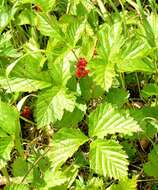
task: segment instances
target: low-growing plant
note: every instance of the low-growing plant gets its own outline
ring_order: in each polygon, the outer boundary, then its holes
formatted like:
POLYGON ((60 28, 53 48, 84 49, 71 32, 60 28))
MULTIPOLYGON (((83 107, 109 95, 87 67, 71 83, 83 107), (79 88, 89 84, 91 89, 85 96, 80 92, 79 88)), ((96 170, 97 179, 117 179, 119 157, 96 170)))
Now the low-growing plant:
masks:
POLYGON ((38 190, 92 190, 116 190, 157 189, 158 176, 157 171, 158 150, 157 143, 158 121, 158 12, 158 6, 155 0, 143 1, 121 0, 117 1, 105 0, 64 0, 60 1, 54 0, 1 0, 0 5, 0 139, 0 157, 1 185, 6 190, 27 190, 31 189, 38 190))

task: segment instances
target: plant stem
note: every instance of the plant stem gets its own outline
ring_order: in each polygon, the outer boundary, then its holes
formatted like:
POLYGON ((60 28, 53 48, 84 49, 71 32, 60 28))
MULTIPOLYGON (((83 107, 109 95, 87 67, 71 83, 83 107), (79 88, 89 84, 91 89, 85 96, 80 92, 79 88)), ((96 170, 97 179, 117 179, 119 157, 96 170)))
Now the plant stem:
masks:
POLYGON ((10 176, 9 175, 6 167, 5 167, 1 169, 2 172, 5 177, 6 177, 7 183, 10 183, 10 176))
POLYGON ((29 174, 32 170, 38 163, 47 153, 50 149, 49 147, 44 153, 43 155, 39 156, 37 160, 32 164, 32 168, 31 166, 30 168, 26 173, 22 180, 21 179, 21 183, 23 183, 29 174))
POLYGON ((126 89, 125 84, 124 77, 123 73, 120 73, 120 77, 123 90, 124 89, 126 89))
POLYGON ((31 121, 26 118, 22 116, 20 116, 21 119, 28 123, 33 124, 31 125, 36 125, 36 123, 32 121, 31 121))

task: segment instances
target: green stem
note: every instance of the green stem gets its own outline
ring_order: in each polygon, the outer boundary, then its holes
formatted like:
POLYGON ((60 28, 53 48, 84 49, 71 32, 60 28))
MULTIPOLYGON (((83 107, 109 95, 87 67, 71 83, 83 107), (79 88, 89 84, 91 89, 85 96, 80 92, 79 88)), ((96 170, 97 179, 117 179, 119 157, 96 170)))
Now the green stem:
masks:
POLYGON ((6 177, 7 183, 10 183, 10 176, 9 175, 6 167, 5 167, 1 169, 2 172, 5 177, 6 177))
POLYGON ((136 72, 135 75, 137 83, 139 93, 140 99, 141 97, 141 93, 140 84, 139 80, 138 75, 136 72))
POLYGON ((50 149, 48 148, 44 153, 43 155, 39 156, 37 160, 32 164, 32 168, 31 166, 30 168, 26 173, 21 182, 22 183, 23 183, 29 174, 32 170, 38 163, 47 153, 50 149))
POLYGON ((123 90, 124 89, 126 89, 125 84, 124 77, 123 73, 120 73, 120 77, 123 90))
POLYGON ((32 124, 30 125, 35 125, 37 124, 33 122, 22 116, 19 117, 26 122, 32 124))

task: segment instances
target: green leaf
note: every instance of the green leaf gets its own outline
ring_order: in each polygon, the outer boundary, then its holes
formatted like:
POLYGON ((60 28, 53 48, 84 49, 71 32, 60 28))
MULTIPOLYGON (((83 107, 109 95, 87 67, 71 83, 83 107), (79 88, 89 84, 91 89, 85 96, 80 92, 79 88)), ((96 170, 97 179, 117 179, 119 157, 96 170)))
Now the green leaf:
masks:
POLYGON ((123 114, 123 110, 122 112, 115 108, 110 104, 106 103, 99 105, 96 110, 90 113, 89 120, 89 135, 92 137, 96 136, 102 138, 108 134, 113 134, 117 133, 128 134, 135 132, 137 132, 141 130, 138 124, 133 118, 128 115, 123 114))
POLYGON ((148 83, 143 89, 141 92, 143 96, 147 98, 151 96, 156 95, 157 97, 158 93, 158 85, 154 83, 148 83))
POLYGON ((102 88, 108 92, 110 88, 112 85, 113 79, 115 75, 114 65, 110 63, 108 63, 101 59, 96 59, 92 61, 91 61, 88 66, 89 70, 90 68, 90 74, 88 75, 92 76, 92 78, 96 84, 100 86, 102 88))
POLYGON ((35 80, 40 81, 44 81, 50 83, 52 83, 52 80, 50 74, 47 70, 42 69, 40 64, 44 57, 40 52, 36 52, 37 49, 38 48, 34 46, 34 44, 29 43, 26 45, 31 47, 27 47, 27 51, 29 52, 19 58, 17 62, 13 62, 15 63, 15 66, 12 62, 8 67, 11 65, 13 65, 9 69, 9 71, 7 67, 6 73, 12 78, 13 77, 20 78, 24 79, 23 78, 35 80), (36 49, 34 49, 35 47, 36 49))
POLYGON ((12 107, 8 105, 7 104, 0 101, 0 127, 6 134, 13 135, 15 134, 18 124, 19 120, 18 121, 19 116, 18 112, 12 107))
POLYGON ((46 188, 52 188, 54 189, 56 187, 61 187, 59 186, 64 185, 64 187, 70 188, 70 187, 74 181, 77 175, 78 171, 78 167, 76 165, 73 165, 69 166, 65 168, 61 171, 60 170, 58 171, 52 171, 50 170, 45 172, 44 179, 44 180, 46 183, 45 189, 46 188))
POLYGON ((42 0, 21 0, 21 3, 25 4, 29 3, 34 4, 40 7, 42 11, 48 12, 52 10, 51 9, 55 6, 56 2, 56 0, 46 0, 48 1, 42 0))
POLYGON ((127 102, 128 102, 129 94, 128 92, 123 89, 117 88, 112 88, 107 95, 107 101, 112 104, 114 105, 121 106, 127 102), (116 97, 117 94, 117 99, 116 97))
POLYGON ((16 132, 18 128, 19 122, 19 116, 17 111, 12 107, 8 105, 7 104, 0 101, 0 137, 0 168, 4 167, 8 160, 10 160, 10 153, 14 145, 15 135, 16 132))
POLYGON ((16 21, 18 25, 27 25, 25 24, 34 25, 35 23, 35 18, 36 18, 34 13, 32 9, 31 8, 29 9, 24 9, 18 16, 17 20, 16 21))
POLYGON ((5 137, 0 137, 0 169, 4 167, 10 159, 10 153, 13 148, 14 144, 14 138, 12 137, 7 136, 5 137))
POLYGON ((29 92, 36 91, 40 89, 46 88, 51 86, 52 84, 48 82, 40 80, 26 78, 10 77, 12 78, 0 77, 0 84, 1 88, 5 89, 7 93, 18 92, 29 92))
POLYGON ((67 182, 67 186, 69 189, 75 180, 78 174, 78 170, 79 172, 78 168, 79 166, 74 164, 73 162, 73 164, 65 168, 64 169, 63 173, 67 176, 68 181, 67 182))
POLYGON ((66 85, 68 80, 71 78, 70 67, 71 66, 69 60, 66 59, 69 57, 65 57, 65 59, 61 58, 61 59, 59 58, 57 59, 53 62, 49 62, 48 67, 49 65, 49 69, 51 73, 51 75, 53 79, 56 83, 58 85, 63 84, 61 85, 66 85))
POLYGON ((157 161, 158 155, 158 145, 155 145, 152 150, 148 155, 148 162, 144 164, 144 171, 147 175, 155 177, 157 180, 158 178, 158 171, 157 173, 158 169, 157 161))
POLYGON ((61 30, 57 21, 55 17, 51 15, 43 13, 38 13, 37 16, 37 21, 36 25, 38 29, 41 33, 42 35, 46 36, 55 37, 59 39, 61 39, 64 35, 61 30))
POLYGON ((126 177, 122 179, 117 183, 119 184, 114 184, 108 188, 106 189, 109 190, 127 190, 127 186, 128 188, 128 190, 137 190, 137 177, 135 176, 131 179, 129 179, 126 177))
POLYGON ((145 107, 144 107, 140 109, 131 109, 130 112, 131 116, 138 122, 140 126, 143 130, 141 134, 140 132, 140 136, 144 135, 143 136, 143 137, 146 136, 144 137, 154 138, 155 135, 158 131, 158 114, 157 116, 158 110, 158 106, 153 107, 147 106, 145 107))
POLYGON ((96 140, 90 144, 90 156, 89 154, 90 160, 90 168, 94 170, 94 172, 98 174, 103 175, 106 177, 114 178, 116 179, 120 179, 124 176, 127 176, 128 164, 127 157, 128 157, 122 149, 122 146, 117 143, 117 142, 110 140, 103 140, 97 139, 99 140, 96 140))
POLYGON ((85 29, 86 23, 86 19, 82 20, 84 19, 74 18, 70 24, 67 28, 66 37, 67 43, 68 43, 70 47, 74 47, 78 41, 81 37, 81 36, 83 33, 85 29))
POLYGON ((78 179, 76 179, 76 183, 75 188, 76 186, 75 190, 93 190, 91 189, 99 190, 103 190, 104 188, 104 183, 102 178, 96 177, 92 177, 87 181, 88 180, 84 181, 81 177, 78 179))
POLYGON ((142 72, 151 72, 149 73, 155 72, 155 66, 152 60, 153 59, 148 58, 147 56, 149 51, 149 47, 145 44, 147 43, 142 42, 142 40, 137 40, 137 38, 133 37, 125 43, 118 55, 117 54, 116 61, 117 71, 120 72, 142 72))
POLYGON ((67 178, 64 174, 63 172, 59 171, 51 172, 53 171, 46 171, 44 176, 44 180, 46 183, 46 187, 49 188, 62 185, 62 184, 66 183, 67 179, 67 178))
POLYGON ((22 158, 18 157, 14 162, 12 165, 12 168, 13 174, 15 177, 19 176, 23 176, 27 173, 28 169, 28 165, 26 161, 27 160, 25 160, 22 158))
POLYGON ((8 23, 10 15, 8 10, 4 8, 2 10, 2 7, 0 7, 0 29, 5 28, 8 23))
POLYGON ((118 62, 117 67, 118 72, 147 72, 151 73, 155 72, 155 68, 153 64, 152 60, 151 60, 147 58, 137 58, 133 59, 130 59, 125 62, 126 61, 120 62, 122 61, 118 62))
POLYGON ((105 24, 102 25, 101 28, 98 33, 98 38, 99 38, 97 47, 97 51, 101 56, 104 59, 108 60, 108 62, 113 62, 111 63, 117 62, 117 55, 119 54, 121 46, 124 44, 125 39, 123 35, 122 34, 122 22, 116 19, 111 25, 105 24))
POLYGON ((17 184, 11 183, 13 184, 7 184, 9 185, 5 186, 4 190, 29 190, 29 189, 28 185, 22 184, 17 184))
POLYGON ((48 156, 51 162, 52 162, 52 166, 54 169, 58 168, 69 158, 78 150, 79 146, 80 146, 85 143, 88 139, 79 129, 71 128, 63 128, 59 130, 55 135, 52 142, 52 147, 50 151, 49 153, 48 151, 48 156))
POLYGON ((47 11, 45 12, 51 11, 51 9, 55 6, 56 0, 46 0, 48 1, 42 0, 34 0, 34 4, 35 3, 43 9, 41 10, 47 11))
POLYGON ((77 108, 75 108, 73 112, 71 112, 65 111, 63 117, 62 116, 62 120, 59 121, 55 124, 59 127, 65 127, 69 126, 72 127, 76 126, 78 122, 79 122, 83 119, 84 115, 84 112, 77 108))
POLYGON ((0 39, 0 57, 4 57, 15 58, 19 56, 20 55, 14 47, 11 41, 12 36, 13 37, 9 31, 8 32, 1 34, 0 39))
POLYGON ((73 93, 68 93, 66 89, 64 89, 57 87, 53 87, 53 88, 46 90, 40 93, 37 100, 36 112, 35 112, 38 128, 43 127, 51 123, 51 122, 54 123, 58 120, 61 120, 63 116, 64 112, 64 110, 71 112, 74 110, 75 106, 75 99, 76 99, 73 93))

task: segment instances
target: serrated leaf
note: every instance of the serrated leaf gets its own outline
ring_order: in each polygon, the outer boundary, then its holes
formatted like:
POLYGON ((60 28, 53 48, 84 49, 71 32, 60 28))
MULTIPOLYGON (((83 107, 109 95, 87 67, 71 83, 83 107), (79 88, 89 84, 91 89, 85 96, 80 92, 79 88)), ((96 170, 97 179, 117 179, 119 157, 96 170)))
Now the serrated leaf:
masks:
POLYGON ((51 122, 53 123, 57 121, 57 120, 61 120, 65 110, 72 112, 74 110, 75 106, 75 99, 76 99, 73 93, 67 93, 67 91, 68 90, 57 87, 53 87, 53 88, 46 90, 40 93, 38 97, 36 109, 36 117, 38 128, 43 127, 51 123, 51 122))
POLYGON ((150 73, 154 72, 155 68, 155 66, 152 60, 147 57, 147 53, 149 50, 147 45, 145 45, 147 44, 141 41, 143 40, 137 40, 136 38, 132 38, 126 42, 122 48, 116 60, 117 70, 119 72, 142 72, 150 72, 150 73))
POLYGON ((155 70, 155 68, 152 62, 152 60, 145 58, 137 58, 133 59, 127 59, 127 60, 122 62, 118 62, 117 67, 118 72, 146 72, 153 73, 155 70))
POLYGON ((115 108, 110 104, 106 103, 102 103, 104 104, 99 105, 95 111, 91 112, 90 116, 89 117, 89 135, 92 137, 96 136, 102 138, 108 134, 113 134, 117 133, 128 134, 135 132, 141 131, 141 130, 138 124, 133 118, 128 115, 124 115, 122 112, 115 108))
MULTIPOLYGON (((35 3, 39 6, 40 6, 42 10, 48 12, 49 11, 55 6, 56 0, 46 0, 48 1, 42 0, 34 0, 34 4, 35 3)), ((32 4, 32 1, 31 2, 32 4)))
POLYGON ((14 162, 12 165, 12 168, 13 174, 15 177, 19 176, 23 176, 27 173, 28 169, 28 163, 22 158, 18 157, 14 162))
POLYGON ((57 59, 57 60, 53 62, 49 62, 48 67, 49 65, 49 69, 51 73, 51 75, 53 79, 56 83, 56 84, 61 85, 59 84, 66 85, 68 80, 69 80, 71 76, 70 69, 70 62, 66 60, 61 58, 62 59, 57 59))
POLYGON ((68 126, 73 127, 77 125, 77 123, 78 123, 82 120, 84 116, 84 112, 80 110, 77 108, 76 108, 72 111, 74 112, 70 112, 66 111, 63 116, 62 120, 60 120, 60 121, 56 123, 57 127, 66 127, 68 126))
POLYGON ((18 50, 16 50, 11 42, 12 35, 11 34, 9 30, 8 32, 6 32, 2 34, 1 33, 0 40, 0 57, 6 57, 15 58, 19 56, 21 54, 16 51, 18 50))
POLYGON ((59 189, 61 185, 65 185, 63 186, 69 188, 71 186, 75 179, 77 175, 78 171, 78 167, 75 165, 72 166, 72 165, 67 167, 62 169, 63 170, 53 171, 49 170, 48 172, 48 170, 46 171, 44 176, 44 180, 46 183, 45 189, 46 188, 50 188, 55 189, 53 188, 57 189, 54 187, 59 187, 59 189))
POLYGON ((43 13, 38 13, 37 16, 37 21, 36 25, 38 29, 41 33, 42 34, 46 36, 55 37, 59 39, 62 39, 60 38, 64 36, 64 35, 61 30, 57 21, 55 17, 51 15, 43 13))
POLYGON ((65 168, 63 172, 67 177, 68 181, 67 183, 67 187, 70 188, 77 176, 79 170, 78 169, 78 165, 72 164, 74 165, 71 165, 65 168))
POLYGON ((86 26, 86 19, 82 20, 84 19, 74 18, 73 22, 71 22, 67 29, 66 36, 67 43, 68 43, 70 47, 74 47, 80 38, 84 31, 86 26))
POLYGON ((101 28, 98 33, 98 43, 97 50, 101 57, 107 60, 109 61, 107 62, 112 62, 112 63, 116 62, 117 58, 117 55, 120 51, 120 49, 123 44, 125 40, 124 36, 122 34, 122 25, 121 21, 119 21, 115 20, 113 24, 109 25, 107 24, 103 24, 101 27, 101 28))
POLYGON ((129 94, 128 92, 123 89, 117 88, 111 88, 107 95, 107 101, 112 104, 114 105, 121 106, 125 103, 128 102, 129 94), (116 99, 116 95, 117 93, 117 97, 116 99))
MULTIPOLYGON (((23 56, 21 56, 18 60, 18 61, 11 70, 11 72, 9 74, 10 77, 30 79, 40 81, 44 81, 50 83, 52 83, 52 80, 50 74, 47 70, 42 70, 40 63, 44 56, 42 56, 40 52, 36 52, 36 50, 33 50, 33 48, 35 48, 37 47, 30 47, 28 48, 27 49, 28 53, 23 56), (35 51, 35 53, 33 52, 35 51), (34 53, 31 53, 32 52, 34 53)), ((8 71, 9 70, 5 71, 8 72, 8 71)), ((27 45, 29 46, 28 43, 27 45)))
POLYGON ((106 177, 114 178, 116 179, 120 179, 124 176, 127 176, 128 164, 127 157, 128 157, 122 149, 122 146, 117 143, 116 141, 108 140, 101 140, 100 139, 93 141, 90 145, 90 168, 94 170, 94 172, 98 174, 103 175, 106 177))
POLYGON ((4 190, 29 190, 29 189, 28 185, 24 184, 17 184, 11 183, 13 184, 10 184, 6 186, 5 186, 4 190))
POLYGON ((90 70, 90 71, 89 75, 93 77, 92 78, 96 84, 100 86, 100 87, 108 92, 110 88, 112 85, 113 79, 115 75, 114 65, 110 63, 108 63, 101 59, 96 59, 92 61, 91 61, 88 66, 88 67, 90 70))
POLYGON ((152 150, 148 155, 148 162, 144 164, 144 171, 147 175, 155 177, 157 180, 158 178, 158 171, 157 173, 158 169, 157 161, 158 155, 158 145, 155 145, 152 150))
POLYGON ((58 168, 69 158, 78 150, 79 146, 80 146, 88 140, 88 139, 79 129, 71 128, 62 128, 56 133, 53 139, 52 146, 52 148, 48 154, 49 157, 52 164, 51 164, 54 169, 58 168))
POLYGON ((147 98, 148 97, 155 95, 157 96, 158 94, 158 85, 155 83, 149 83, 145 86, 144 87, 141 92, 143 96, 147 98))
POLYGON ((98 190, 103 190, 104 188, 104 183, 102 178, 98 177, 92 177, 88 180, 84 181, 83 178, 80 177, 79 179, 76 179, 75 190, 93 190, 91 189, 98 190))
POLYGON ((109 190, 127 190, 127 186, 128 188, 128 190, 137 190, 137 177, 135 176, 131 179, 129 179, 126 177, 122 179, 117 183, 119 184, 114 184, 108 188, 106 189, 109 190))
POLYGON ((46 186, 47 188, 51 188, 57 186, 63 185, 68 179, 67 180, 67 176, 65 176, 63 172, 59 171, 51 172, 53 171, 46 171, 44 177, 44 181, 46 182, 46 186))
POLYGON ((5 89, 7 93, 18 92, 29 92, 36 91, 40 89, 46 88, 51 86, 52 84, 48 82, 40 80, 25 78, 21 78, 15 77, 7 78, 1 77, 0 80, 0 84, 1 88, 5 89))

